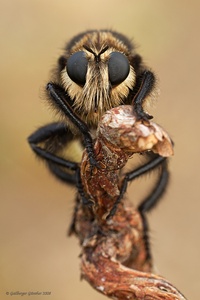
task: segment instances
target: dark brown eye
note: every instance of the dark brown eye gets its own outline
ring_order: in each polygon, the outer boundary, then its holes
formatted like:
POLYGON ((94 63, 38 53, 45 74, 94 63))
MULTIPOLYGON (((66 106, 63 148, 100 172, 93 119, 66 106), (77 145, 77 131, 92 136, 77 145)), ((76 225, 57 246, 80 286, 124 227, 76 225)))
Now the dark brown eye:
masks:
POLYGON ((71 55, 67 61, 66 69, 69 76, 74 82, 78 84, 83 85, 85 84, 87 71, 88 61, 85 55, 85 53, 84 51, 80 51, 71 55))
POLYGON ((116 85, 121 83, 121 82, 125 80, 129 73, 130 69, 130 65, 128 60, 126 56, 123 54, 119 52, 112 52, 110 56, 110 58, 108 62, 108 69, 109 79, 112 85, 116 85))

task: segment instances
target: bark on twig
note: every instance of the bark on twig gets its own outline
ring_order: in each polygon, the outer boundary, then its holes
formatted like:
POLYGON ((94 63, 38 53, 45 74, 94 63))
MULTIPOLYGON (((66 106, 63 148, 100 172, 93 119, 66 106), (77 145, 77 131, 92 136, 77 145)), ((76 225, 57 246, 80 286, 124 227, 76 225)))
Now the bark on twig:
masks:
POLYGON ((144 231, 142 219, 139 212, 135 208, 128 200, 123 199, 118 205, 116 214, 111 218, 107 218, 120 193, 120 190, 124 176, 121 171, 128 160, 134 153, 139 153, 150 150, 162 156, 170 156, 174 153, 172 143, 167 133, 158 125, 150 121, 137 120, 132 107, 124 105, 113 109, 107 112, 103 117, 99 125, 97 139, 94 146, 96 157, 99 167, 91 167, 87 153, 84 152, 80 168, 83 190, 87 198, 93 202, 92 206, 83 205, 80 201, 77 205, 74 223, 74 232, 78 237, 82 246, 81 263, 81 269, 82 277, 86 280, 98 291, 111 298, 120 300, 121 299, 147 300, 154 299, 181 300, 186 299, 172 284, 160 276, 153 274, 153 269, 152 262, 147 256, 144 239, 144 231))

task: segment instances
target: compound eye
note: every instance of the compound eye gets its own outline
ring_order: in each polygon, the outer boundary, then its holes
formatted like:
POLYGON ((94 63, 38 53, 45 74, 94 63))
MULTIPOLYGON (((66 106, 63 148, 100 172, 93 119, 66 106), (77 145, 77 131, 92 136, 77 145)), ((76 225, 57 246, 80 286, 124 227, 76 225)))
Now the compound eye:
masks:
POLYGON ((109 79, 112 85, 116 85, 119 84, 125 80, 129 73, 130 69, 130 65, 128 60, 126 56, 123 54, 119 52, 112 52, 110 56, 110 58, 108 62, 108 69, 109 79))
POLYGON ((68 74, 72 81, 73 81, 78 84, 83 85, 85 84, 86 80, 86 75, 87 71, 88 61, 85 55, 85 53, 84 51, 80 51, 71 55, 67 61, 66 69, 68 74))

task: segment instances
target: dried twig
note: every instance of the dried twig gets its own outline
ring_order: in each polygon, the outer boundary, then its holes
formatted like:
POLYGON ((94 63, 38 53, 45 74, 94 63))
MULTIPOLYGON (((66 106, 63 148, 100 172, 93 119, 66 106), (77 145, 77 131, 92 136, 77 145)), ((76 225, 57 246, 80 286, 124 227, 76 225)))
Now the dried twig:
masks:
POLYGON ((131 156, 135 153, 142 152, 150 150, 162 156, 171 156, 173 153, 173 147, 170 139, 166 132, 159 126, 153 122, 140 120, 134 115, 132 106, 126 106, 125 105, 109 110, 103 117, 98 128, 98 135, 94 147, 99 168, 91 168, 88 156, 85 150, 80 167, 83 190, 86 196, 93 202, 93 206, 82 205, 80 201, 76 209, 74 224, 74 232, 78 237, 82 246, 81 263, 82 278, 86 279, 96 290, 113 299, 134 299, 139 300, 146 299, 175 299, 177 300, 186 299, 173 285, 160 276, 152 274, 152 261, 147 258, 144 237, 144 230, 141 215, 129 201, 124 199, 118 204, 116 214, 112 217, 108 217, 119 196, 123 177, 121 170, 131 156))

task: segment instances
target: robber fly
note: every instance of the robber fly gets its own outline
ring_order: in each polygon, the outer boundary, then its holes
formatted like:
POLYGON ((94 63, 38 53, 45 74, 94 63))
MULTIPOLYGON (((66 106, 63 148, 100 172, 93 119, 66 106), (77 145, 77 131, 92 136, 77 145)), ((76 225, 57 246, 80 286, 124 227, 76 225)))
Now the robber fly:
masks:
POLYGON ((79 237, 82 247, 82 276, 87 280, 97 289, 109 296, 115 295, 115 299, 122 299, 131 293, 141 299, 153 293, 164 299, 166 295, 175 295, 176 299, 184 299, 173 286, 159 277, 147 272, 152 271, 152 264, 148 239, 148 225, 146 217, 146 212, 153 208, 160 199, 167 185, 169 176, 166 156, 172 155, 173 143, 159 127, 149 121, 153 117, 145 111, 146 105, 156 97, 157 86, 154 74, 143 64, 141 56, 136 52, 134 44, 122 34, 108 30, 92 30, 79 34, 70 40, 52 73, 51 81, 46 85, 47 99, 61 116, 61 121, 41 127, 28 138, 29 144, 38 157, 45 161, 52 174, 62 181, 76 186, 78 191, 73 220, 70 231, 79 237), (135 210, 125 201, 124 196, 129 182, 150 171, 159 168, 160 174, 155 185, 149 194, 139 205, 135 210), (147 156, 147 162, 126 173, 122 171, 131 154, 140 152, 147 156), (74 140, 79 141, 81 147, 82 160, 70 160, 68 149, 72 145, 74 140), (114 132, 109 133, 109 115, 116 119, 114 132), (109 285, 109 277, 113 283, 113 273, 115 282, 116 295, 113 291, 113 284, 109 285), (166 140, 170 147, 170 151, 166 154, 166 140), (128 280, 127 290, 123 280, 128 280), (134 129, 129 116, 134 120, 134 129), (137 280, 129 281, 135 275, 137 280), (129 122, 125 119, 126 111, 129 122), (109 267, 105 268, 105 260, 109 267), (122 288, 119 295, 120 283, 122 288), (156 289, 152 289, 152 283, 156 289), (149 284, 150 290, 146 290, 149 284), (163 152, 161 148, 162 141, 163 152))
MULTIPOLYGON (((156 94, 156 80, 154 74, 143 64, 141 56, 137 53, 134 44, 127 38, 123 35, 114 31, 106 30, 92 30, 80 34, 71 39, 65 48, 63 55, 59 58, 51 80, 46 87, 47 98, 50 103, 62 116, 62 121, 41 127, 28 138, 31 148, 40 158, 44 160, 52 173, 58 178, 66 183, 72 184, 76 186, 82 199, 83 203, 88 203, 90 199, 86 199, 82 191, 79 166, 78 162, 69 160, 64 156, 63 152, 73 140, 78 140, 87 151, 91 167, 91 172, 93 167, 100 167, 96 162, 93 146, 93 142, 95 139, 97 126, 102 115, 109 109, 122 105, 132 105, 138 119, 147 120, 153 118, 144 109, 146 103, 153 99, 156 94)), ((168 173, 167 169, 166 158, 148 152, 148 162, 137 169, 126 174, 126 178, 121 195, 124 194, 128 182, 145 173, 160 166, 161 168, 161 175, 152 193, 147 199, 143 201, 139 208, 142 215, 156 204, 158 200, 163 193, 168 181, 168 173)), ((116 212, 116 206, 111 212, 111 216, 116 212)))

